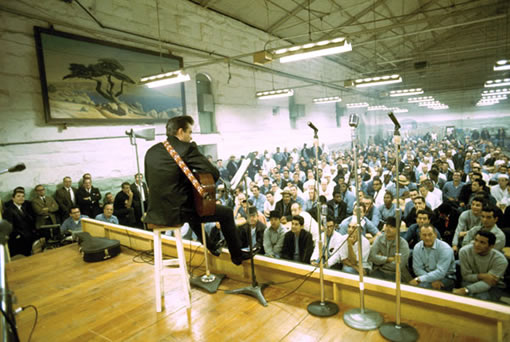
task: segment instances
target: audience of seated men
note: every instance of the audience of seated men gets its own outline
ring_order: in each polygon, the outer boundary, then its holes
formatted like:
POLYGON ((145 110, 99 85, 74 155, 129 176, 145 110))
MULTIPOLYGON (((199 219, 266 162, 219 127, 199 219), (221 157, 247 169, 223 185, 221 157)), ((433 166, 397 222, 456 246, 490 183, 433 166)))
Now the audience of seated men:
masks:
POLYGON ((133 208, 133 197, 134 195, 128 182, 123 182, 121 186, 121 191, 117 193, 115 197, 114 204, 114 214, 118 219, 120 224, 132 227, 134 227, 136 224, 135 212, 133 208))
POLYGON ((109 223, 118 224, 119 224, 119 222, 118 218, 114 215, 113 216, 114 208, 113 204, 105 204, 103 207, 103 213, 97 215, 95 218, 97 220, 109 223))
POLYGON ((311 257, 311 264, 315 266, 319 265, 321 256, 323 260, 324 267, 332 269, 336 269, 340 270, 342 267, 341 259, 342 253, 342 247, 345 252, 348 248, 346 243, 347 235, 342 235, 336 231, 336 226, 335 219, 331 216, 327 216, 326 221, 326 227, 321 226, 322 230, 321 238, 322 248, 322 253, 320 253, 319 240, 316 241, 314 251, 311 257))
POLYGON ((91 178, 84 178, 82 187, 78 188, 76 199, 77 204, 82 214, 88 217, 94 217, 101 212, 99 202, 101 198, 101 194, 98 188, 92 186, 92 182, 91 178))
POLYGON ((44 186, 38 183, 35 188, 36 194, 32 201, 33 210, 36 216, 35 218, 36 220, 36 229, 40 229, 44 225, 52 225, 56 224, 60 221, 57 219, 57 215, 59 208, 57 202, 50 196, 46 196, 46 190, 44 186))
POLYGON ((63 178, 63 186, 57 190, 55 194, 55 198, 59 206, 61 221, 65 220, 69 215, 69 211, 72 206, 76 206, 77 204, 76 200, 77 196, 77 189, 72 186, 72 181, 71 177, 67 176, 63 178))
POLYGON ((417 276, 409 282, 409 284, 425 288, 429 288, 439 290, 451 291, 454 287, 455 283, 455 263, 453 250, 448 244, 438 239, 435 228, 431 224, 420 227, 420 235, 421 241, 416 244, 413 250, 412 263, 414 274, 417 276))
POLYGON ((508 265, 508 261, 504 255, 495 249, 496 237, 492 232, 481 230, 475 235, 474 243, 463 247, 459 252, 459 256, 462 279, 462 287, 458 289, 454 289, 453 293, 460 295, 468 295, 480 299, 498 302, 503 295, 508 295, 503 278, 508 265))
POLYGON ((60 233, 63 235, 67 235, 72 232, 77 232, 82 230, 81 219, 84 218, 88 218, 88 216, 86 215, 82 215, 79 208, 77 207, 71 207, 69 213, 69 217, 61 224, 60 229, 60 233))
POLYGON ((503 247, 505 247, 506 241, 506 237, 504 233, 497 225, 498 220, 501 215, 501 210, 494 205, 487 204, 483 208, 481 214, 481 225, 471 228, 466 234, 462 243, 462 246, 467 246, 465 245, 471 244, 478 231, 483 230, 492 232, 496 236, 496 240, 494 248, 499 251, 502 251, 503 247))
POLYGON ((294 216, 291 220, 291 230, 286 233, 285 232, 283 245, 281 253, 281 258, 307 264, 309 264, 311 256, 313 252, 314 246, 312 235, 310 233, 303 229, 304 221, 303 216, 294 216))
POLYGON ((257 254, 264 254, 264 245, 263 241, 264 237, 264 232, 266 228, 263 223, 259 221, 258 211, 256 207, 250 206, 248 209, 248 218, 247 222, 243 225, 239 227, 239 234, 242 248, 249 248, 251 239, 251 247, 257 249, 257 254))
MULTIPOLYGON (((392 280, 396 279, 396 253, 397 223, 395 217, 388 217, 384 223, 383 232, 380 236, 377 237, 370 249, 369 261, 372 263, 372 270, 369 275, 372 277, 388 280, 392 280)), ((401 281, 406 283, 412 279, 407 267, 410 253, 408 243, 404 238, 400 237, 400 269, 401 281)))
POLYGON ((283 247, 284 237, 286 230, 281 224, 280 220, 281 216, 280 211, 272 210, 269 215, 270 225, 265 229, 263 237, 263 243, 265 256, 279 258, 281 257, 281 252, 283 247))
POLYGON ((40 238, 35 226, 35 221, 31 205, 25 200, 25 193, 23 188, 18 187, 13 191, 11 203, 6 204, 3 216, 5 220, 11 223, 13 230, 9 236, 8 243, 9 251, 11 256, 19 254, 30 256, 32 253, 33 244, 40 238))

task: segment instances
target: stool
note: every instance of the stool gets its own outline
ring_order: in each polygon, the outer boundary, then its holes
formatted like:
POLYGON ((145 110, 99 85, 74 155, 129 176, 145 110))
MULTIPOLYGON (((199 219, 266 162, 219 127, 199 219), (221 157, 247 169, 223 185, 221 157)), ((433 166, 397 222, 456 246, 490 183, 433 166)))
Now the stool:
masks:
POLYGON ((176 240, 176 246, 177 250, 179 267, 175 270, 180 275, 183 288, 185 295, 186 306, 189 320, 190 316, 191 310, 191 292, 188 274, 187 271, 186 262, 181 233, 181 226, 173 227, 164 226, 152 224, 147 224, 148 228, 153 231, 154 243, 154 255, 155 279, 156 312, 162 312, 162 297, 164 297, 164 284, 163 267, 167 265, 173 265, 175 260, 169 260, 163 261, 162 256, 162 250, 161 233, 169 230, 174 231, 174 235, 176 240))

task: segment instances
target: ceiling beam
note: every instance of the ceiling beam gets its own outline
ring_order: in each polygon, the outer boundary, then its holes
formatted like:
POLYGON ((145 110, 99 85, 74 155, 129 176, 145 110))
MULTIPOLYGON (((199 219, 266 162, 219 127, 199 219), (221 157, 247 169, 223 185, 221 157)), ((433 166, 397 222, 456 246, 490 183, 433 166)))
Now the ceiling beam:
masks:
MULTIPOLYGON (((282 7, 269 0, 269 2, 276 6, 277 6, 285 11, 289 15, 286 15, 279 19, 277 21, 267 28, 266 32, 270 34, 272 34, 274 31, 276 29, 293 17, 295 17, 301 20, 303 20, 301 18, 297 17, 297 13, 301 12, 303 9, 305 4, 308 5, 308 0, 303 1, 302 3, 290 11, 286 10, 282 7)), ((316 0, 310 0, 310 4, 314 2, 316 0)))

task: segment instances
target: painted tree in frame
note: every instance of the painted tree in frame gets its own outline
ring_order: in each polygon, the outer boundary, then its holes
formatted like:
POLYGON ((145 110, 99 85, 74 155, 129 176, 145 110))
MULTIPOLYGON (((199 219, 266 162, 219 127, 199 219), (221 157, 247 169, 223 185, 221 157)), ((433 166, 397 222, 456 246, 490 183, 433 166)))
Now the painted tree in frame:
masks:
POLYGON ((170 55, 159 56, 158 53, 106 42, 58 31, 34 27, 46 120, 51 123, 82 121, 104 122, 117 121, 165 121, 172 117, 185 114, 184 84, 176 84, 153 89, 137 84, 140 78, 147 75, 176 70, 182 68, 182 58, 170 55))

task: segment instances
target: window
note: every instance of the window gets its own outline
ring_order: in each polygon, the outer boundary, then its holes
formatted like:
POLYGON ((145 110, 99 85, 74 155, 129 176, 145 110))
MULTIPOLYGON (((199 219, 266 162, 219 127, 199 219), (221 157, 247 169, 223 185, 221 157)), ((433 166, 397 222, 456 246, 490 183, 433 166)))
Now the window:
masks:
POLYGON ((214 100, 211 87, 211 80, 209 76, 205 74, 201 73, 196 75, 197 102, 199 123, 200 129, 200 133, 213 133, 217 131, 216 129, 214 107, 214 100))

